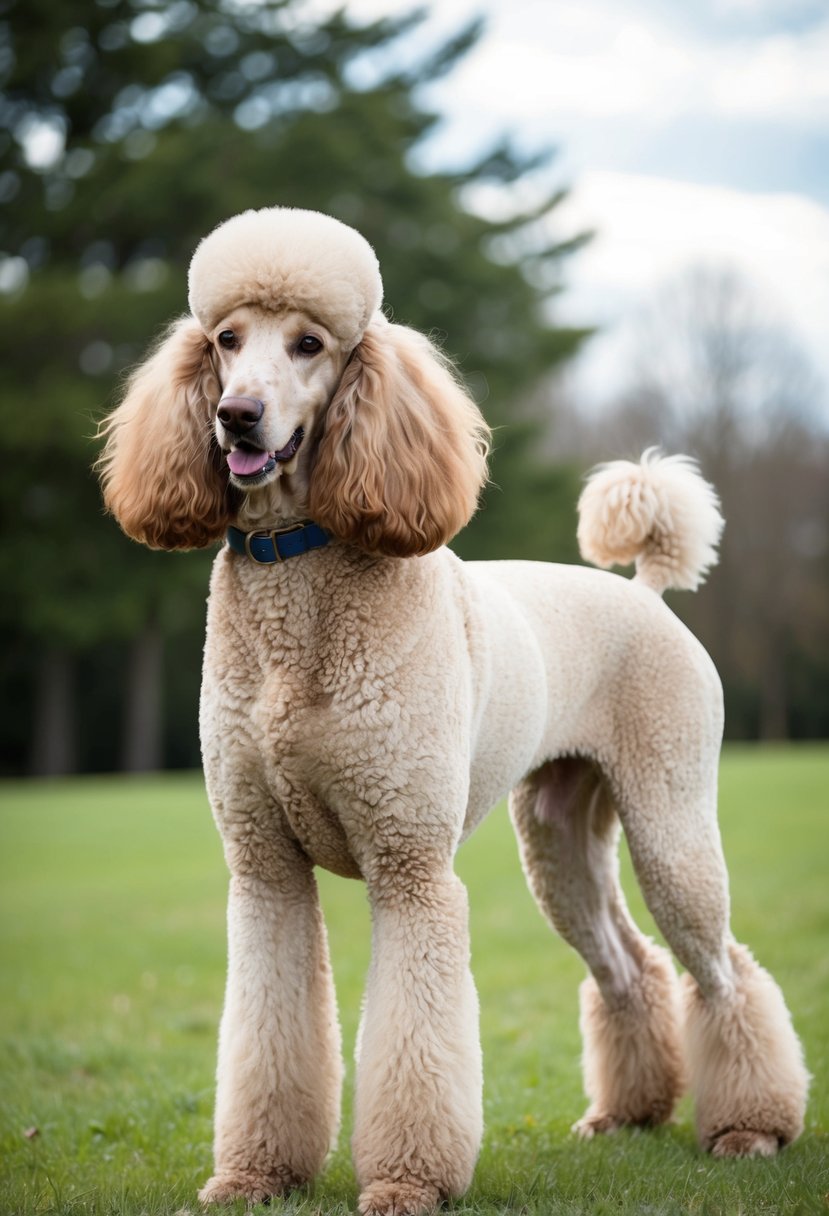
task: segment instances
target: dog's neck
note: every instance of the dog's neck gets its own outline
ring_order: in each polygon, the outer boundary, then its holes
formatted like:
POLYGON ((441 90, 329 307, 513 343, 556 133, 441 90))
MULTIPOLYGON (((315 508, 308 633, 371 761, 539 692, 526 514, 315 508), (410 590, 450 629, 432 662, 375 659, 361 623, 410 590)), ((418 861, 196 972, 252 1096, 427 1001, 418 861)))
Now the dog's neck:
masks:
POLYGON ((246 532, 263 531, 282 527, 307 518, 306 507, 307 491, 303 480, 295 474, 284 475, 260 489, 245 494, 234 522, 239 529, 246 532))

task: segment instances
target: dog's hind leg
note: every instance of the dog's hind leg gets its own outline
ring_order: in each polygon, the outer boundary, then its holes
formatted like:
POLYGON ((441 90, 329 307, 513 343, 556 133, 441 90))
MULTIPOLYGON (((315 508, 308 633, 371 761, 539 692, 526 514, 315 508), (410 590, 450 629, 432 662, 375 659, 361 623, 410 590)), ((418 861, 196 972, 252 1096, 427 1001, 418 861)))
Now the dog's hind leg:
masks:
POLYGON ((745 947, 735 943, 730 933, 728 883, 716 818, 716 757, 706 767, 695 754, 695 765, 640 771, 629 783, 630 797, 621 788, 620 809, 636 872, 649 908, 676 956, 691 974, 683 977, 685 1028, 691 1087, 696 1103, 697 1132, 701 1145, 719 1156, 772 1155, 802 1131, 809 1077, 781 990, 745 947))
POLYGON ((584 1041, 583 1072, 590 1108, 573 1129, 584 1136, 611 1131, 625 1124, 658 1124, 668 1119, 683 1088, 683 1063, 680 1040, 680 1005, 678 981, 668 953, 641 934, 629 915, 619 883, 617 851, 619 824, 606 782, 597 766, 585 759, 570 757, 547 763, 514 789, 509 804, 527 880, 542 911, 566 941, 580 953, 593 974, 581 986, 581 1027, 584 1041))

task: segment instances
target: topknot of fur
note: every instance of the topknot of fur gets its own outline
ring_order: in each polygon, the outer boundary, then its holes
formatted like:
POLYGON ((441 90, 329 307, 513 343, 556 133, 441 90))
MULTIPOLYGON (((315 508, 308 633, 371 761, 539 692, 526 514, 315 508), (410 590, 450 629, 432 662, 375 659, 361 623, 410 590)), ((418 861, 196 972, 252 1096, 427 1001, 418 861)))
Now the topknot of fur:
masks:
POLYGON ((377 257, 368 242, 352 228, 331 217, 317 212, 283 207, 244 211, 219 225, 197 246, 189 270, 189 306, 207 335, 232 309, 243 304, 256 304, 275 311, 300 310, 310 314, 353 348, 358 344, 382 301, 383 289, 377 257))

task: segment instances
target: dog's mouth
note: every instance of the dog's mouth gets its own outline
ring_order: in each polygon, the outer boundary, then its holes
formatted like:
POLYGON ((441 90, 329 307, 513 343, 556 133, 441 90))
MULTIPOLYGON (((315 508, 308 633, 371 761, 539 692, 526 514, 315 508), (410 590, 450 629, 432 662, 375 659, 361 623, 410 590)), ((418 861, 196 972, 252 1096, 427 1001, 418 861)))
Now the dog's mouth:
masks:
POLYGON ((300 446, 304 437, 304 429, 300 426, 294 432, 286 445, 278 451, 269 451, 263 450, 243 440, 237 443, 233 450, 227 453, 227 464, 234 478, 240 483, 249 484, 255 483, 272 473, 278 464, 285 464, 294 457, 300 446))

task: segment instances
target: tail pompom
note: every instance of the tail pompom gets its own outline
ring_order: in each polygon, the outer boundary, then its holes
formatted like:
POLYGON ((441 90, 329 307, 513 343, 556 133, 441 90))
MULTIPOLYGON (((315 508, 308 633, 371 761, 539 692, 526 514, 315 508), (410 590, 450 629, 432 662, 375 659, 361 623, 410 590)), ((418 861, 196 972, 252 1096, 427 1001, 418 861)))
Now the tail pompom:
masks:
POLYGON ((655 447, 645 451, 640 462, 618 461, 598 466, 590 475, 579 501, 578 542, 583 559, 603 568, 636 562, 637 579, 660 594, 667 589, 695 590, 718 560, 716 549, 724 526, 715 489, 702 477, 694 460, 682 455, 663 457, 655 447))

